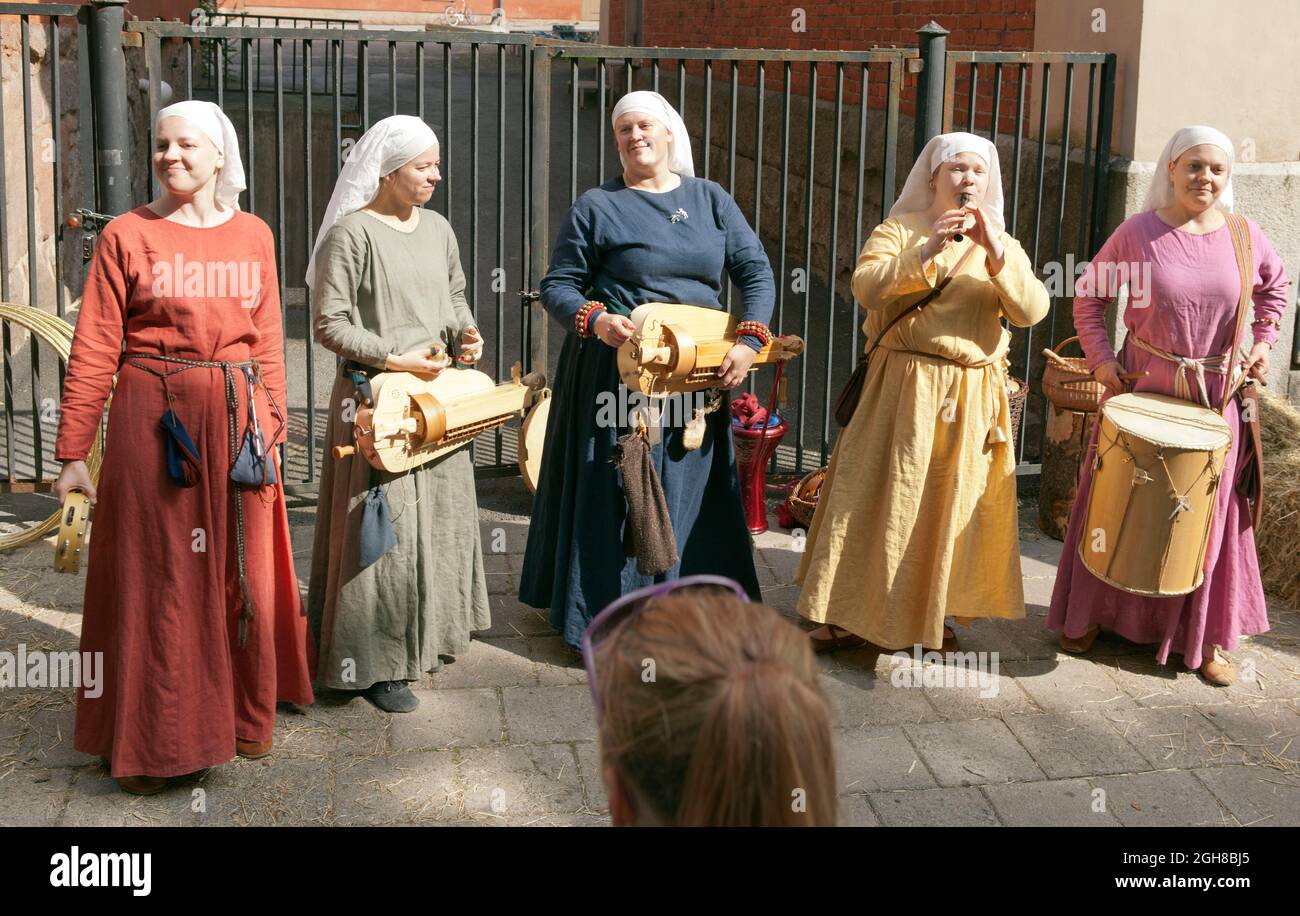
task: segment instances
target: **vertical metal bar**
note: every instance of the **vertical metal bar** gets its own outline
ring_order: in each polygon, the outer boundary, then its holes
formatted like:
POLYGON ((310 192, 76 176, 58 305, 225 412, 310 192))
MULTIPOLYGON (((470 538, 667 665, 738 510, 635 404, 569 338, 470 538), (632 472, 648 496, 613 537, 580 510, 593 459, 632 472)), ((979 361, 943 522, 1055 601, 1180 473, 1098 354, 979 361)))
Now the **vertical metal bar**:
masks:
MULTIPOLYGON (((817 63, 810 60, 808 70, 808 82, 807 105, 808 113, 804 220, 805 228, 805 240, 803 261, 804 281, 804 290, 801 329, 805 337, 809 332, 812 288, 812 267, 811 260, 814 223, 813 219, 815 190, 815 142, 817 87, 817 63)), ((796 425, 795 458, 796 470, 802 470, 803 464, 804 435, 807 395, 807 360, 800 360, 799 373, 798 413, 796 425)))
MULTIPOLYGON (((39 308, 39 244, 37 224, 37 207, 35 197, 35 168, 32 129, 33 124, 31 78, 30 18, 25 14, 20 16, 22 90, 24 127, 25 204, 28 252, 28 305, 39 308)), ((34 480, 43 480, 43 432, 41 424, 40 396, 41 392, 39 348, 33 338, 29 359, 32 413, 32 434, 34 465, 34 480)), ((57 124, 57 113, 54 118, 57 124)))
MULTIPOLYGON (((244 80, 244 91, 246 136, 243 150, 247 190, 246 188, 245 209, 251 213, 256 213, 255 181, 255 102, 253 81, 244 80)), ((245 37, 241 42, 241 66, 246 66, 251 56, 251 40, 245 37)))
POLYGON ((480 44, 474 41, 471 45, 471 70, 472 74, 470 124, 470 175, 471 197, 470 220, 470 261, 468 273, 468 286, 470 293, 470 308, 477 324, 479 314, 477 274, 478 257, 479 191, 478 181, 479 173, 480 44))
POLYGON ((1012 236, 1017 236, 1018 214, 1018 198, 1021 170, 1022 146, 1024 130, 1024 106, 1027 81, 1028 64, 1018 64, 1018 82, 1015 121, 1015 135, 1013 145, 1013 173, 1011 182, 1009 231, 1012 236))
MULTIPOLYGON (((303 63, 304 67, 303 96, 304 113, 303 126, 304 171, 303 176, 303 197, 305 210, 304 229, 305 253, 309 261, 314 244, 314 228, 315 224, 312 189, 312 135, 313 95, 312 78, 312 39, 303 42, 303 63)), ((312 305, 310 288, 304 288, 304 301, 306 328, 304 344, 306 365, 306 415, 307 483, 316 483, 316 448, 315 343, 311 328, 312 305)), ((284 409, 287 418, 291 410, 287 402, 284 409)))
POLYGON ((425 89, 425 43, 421 41, 416 43, 416 83, 417 115, 421 120, 425 120, 426 112, 425 89))
POLYGON ((1075 247, 1081 259, 1087 258, 1088 218, 1091 206, 1090 194, 1091 186, 1091 164, 1093 132, 1094 95, 1095 89, 1097 64, 1089 64, 1087 107, 1085 122, 1085 141, 1081 163, 1083 183, 1079 207, 1079 225, 1075 247))
POLYGON ((967 132, 974 133, 975 127, 975 117, 977 101, 977 70, 978 64, 973 61, 970 64, 970 77, 968 103, 968 107, 967 132))
MULTIPOLYGON (((505 222, 504 217, 505 193, 505 119, 506 105, 505 74, 506 62, 504 45, 500 43, 497 47, 497 145, 496 222, 496 255, 493 275, 496 294, 495 325, 495 364, 499 380, 505 375, 504 348, 505 330, 504 326, 505 282, 496 271, 505 272, 505 222)), ((497 428, 494 432, 495 464, 500 465, 503 459, 503 439, 501 429, 497 428)))
POLYGON ((342 86, 343 52, 343 40, 330 40, 331 55, 333 59, 332 94, 334 133, 334 146, 332 158, 336 180, 341 169, 343 156, 342 135, 342 110, 341 106, 342 86))
POLYGON ((226 78, 226 39, 218 39, 215 53, 217 56, 216 68, 217 80, 217 104, 224 109, 224 94, 226 78))
POLYGON ((358 57, 358 79, 361 96, 361 130, 363 134, 371 126, 369 96, 368 40, 362 39, 357 41, 358 57))
POLYGON ((395 116, 398 112, 397 87, 397 41, 389 40, 388 45, 389 70, 390 114, 395 116))
POLYGON ((686 63, 685 59, 678 59, 678 111, 680 116, 685 120, 686 116, 687 93, 686 92, 686 63))
MULTIPOLYGON (((451 89, 452 77, 451 43, 443 42, 443 111, 444 117, 442 143, 444 149, 450 150, 454 148, 452 141, 452 93, 451 89)), ((451 173, 449 159, 443 161, 446 168, 441 187, 443 199, 443 215, 452 222, 451 173)))
MULTIPOLYGON (((53 223, 52 227, 56 308, 56 315, 63 318, 65 310, 65 292, 63 284, 63 242, 64 238, 62 176, 62 150, 60 129, 62 109, 62 92, 60 75, 62 67, 58 16, 49 16, 50 75, 51 87, 51 157, 53 192, 53 223)), ((65 373, 63 364, 58 362, 58 384, 61 392, 65 373)))
POLYGON ((194 93, 193 66, 194 48, 193 39, 186 38, 184 42, 185 53, 184 58, 185 82, 184 81, 186 99, 194 99, 194 93))
MULTIPOLYGON (((538 48, 533 57, 532 97, 531 102, 533 122, 531 166, 531 193, 532 197, 530 239, 530 277, 539 281, 546 271, 549 245, 549 174, 548 161, 551 85, 551 57, 545 48, 538 48)), ((527 367, 547 367, 548 324, 540 299, 532 299, 529 310, 533 332, 527 367)))
MULTIPOLYGON (((534 147, 541 145, 534 131, 534 114, 532 109, 534 57, 546 53, 545 49, 535 47, 531 43, 522 47, 521 78, 521 111, 523 146, 522 190, 523 216, 521 223, 521 251, 520 259, 523 284, 521 290, 530 294, 535 282, 539 282, 542 275, 533 273, 532 226, 534 205, 533 170, 534 147)), ((531 300, 521 300, 520 349, 522 366, 530 372, 533 352, 531 300)), ((547 127, 549 143, 549 123, 547 127)))
POLYGON ((1046 130, 1050 85, 1050 64, 1046 62, 1043 66, 1043 81, 1039 119, 1038 151, 1035 202, 1034 230, 1032 263, 1035 268, 1039 267, 1040 234, 1045 165, 1046 139, 1046 130))
POLYGON ((994 74, 993 103, 991 133, 991 141, 996 147, 999 129, 999 121, 1000 102, 1002 91, 1002 63, 995 63, 994 74))
POLYGON ((578 86, 580 76, 579 61, 576 57, 570 60, 570 87, 571 91, 570 120, 570 134, 569 138, 570 150, 569 165, 570 185, 569 202, 576 200, 578 183, 577 174, 578 126, 578 109, 579 105, 578 86))
POLYGON ((834 136, 831 152, 832 177, 831 182, 831 214, 827 303, 827 325, 825 349, 825 366, 822 403, 822 427, 821 462, 827 464, 830 446, 832 377, 834 342, 834 321, 836 302, 836 288, 838 257, 838 224, 840 184, 840 159, 842 147, 842 121, 844 86, 844 66, 842 62, 836 62, 836 79, 834 136))
POLYGON ((606 131, 604 125, 604 119, 606 107, 606 79, 607 61, 599 58, 597 62, 598 86, 598 116, 597 121, 598 131, 598 185, 603 185, 605 181, 606 169, 606 131))
MULTIPOLYGON (((1054 240, 1054 258, 1057 264, 1061 265, 1065 209, 1065 198, 1068 179, 1070 135, 1074 63, 1067 63, 1064 94, 1063 119, 1061 133, 1058 199, 1054 240)), ((1045 439, 1047 400, 1042 394, 1036 396, 1040 404, 1038 455, 1041 459, 1045 439)), ((1045 327, 1049 345, 1056 339, 1055 318, 1057 297, 1050 297, 1049 310, 1045 327)), ((1027 339, 1033 341, 1034 327, 1025 330, 1027 339)), ((1028 376, 1030 368, 1028 362, 1025 370, 1028 376)), ((1033 351, 1031 342, 1030 347, 1031 355, 1033 351)))
MULTIPOLYGON (((869 64, 861 63, 859 111, 859 131, 857 151, 853 262, 854 267, 863 246, 863 232, 865 171, 868 133, 869 99, 869 64)), ((862 351, 862 345, 859 339, 860 327, 855 303, 851 308, 854 315, 851 334, 851 354, 850 369, 855 368, 862 351)))
MULTIPOLYGON (((738 74, 739 62, 732 59, 730 70, 730 91, 728 143, 728 192, 734 199, 735 189, 738 91, 738 74)), ((734 285, 729 275, 722 290, 722 303, 725 308, 729 308, 734 285)), ((753 375, 747 377, 752 384, 753 375)))
MULTIPOLYGON (((915 113, 913 158, 918 157, 928 140, 942 132, 945 91, 943 76, 947 68, 946 41, 949 32, 933 21, 917 31, 919 54, 922 68, 919 75, 915 113)), ((885 142, 889 143, 896 134, 887 131, 885 142)), ((893 70, 897 61, 891 61, 891 85, 894 79, 893 70)))
MULTIPOLYGON (((133 205, 131 188, 132 172, 128 156, 130 148, 130 122, 127 107, 126 72, 121 43, 124 4, 99 3, 93 10, 92 27, 93 52, 90 56, 94 70, 92 85, 95 119, 95 167, 97 171, 97 187, 101 198, 98 202, 99 212, 115 215, 125 212, 133 205)), ((156 51, 158 40, 156 33, 146 33, 147 43, 156 51)), ((150 129, 155 108, 150 108, 150 129)), ((152 134, 149 146, 152 154, 152 134)), ((156 89, 151 78, 151 89, 156 89)), ((146 47, 146 60, 150 50, 146 47)))
POLYGON ((901 59, 896 58, 889 62, 888 76, 889 82, 886 105, 886 114, 884 130, 880 221, 886 219, 895 199, 897 159, 897 135, 903 64, 901 59))
MULTIPOLYGON (((287 327, 287 307, 285 301, 285 281, 284 272, 286 263, 285 250, 286 241, 285 224, 285 200, 284 191, 285 179, 284 156, 285 152, 284 133, 283 62, 282 38, 274 38, 273 57, 275 69, 275 118, 276 122, 275 143, 276 169, 276 241, 277 275, 281 308, 282 327, 287 327)), ((287 364, 287 341, 282 338, 285 359, 287 364)))
MULTIPOLYGON (((763 137, 765 96, 765 61, 759 59, 756 63, 756 107, 754 145, 755 173, 753 230, 761 246, 762 242, 761 227, 762 201, 763 137)), ((747 380, 747 391, 753 393, 755 385, 755 374, 750 374, 747 380)), ((770 463, 771 470, 776 469, 776 454, 773 450, 770 463)))
MULTIPOLYGON (((79 9, 76 19, 76 42, 78 62, 78 104, 80 112, 82 130, 91 130, 93 159, 90 163, 82 163, 82 198, 84 206, 95 207, 100 203, 97 190, 100 117, 95 111, 95 93, 92 85, 91 38, 91 16, 89 7, 83 6, 79 9)), ((148 154, 152 155, 152 140, 148 154)), ((0 113, 0 125, 4 118, 0 113)), ((0 159, 4 159, 1 151, 0 159)))
MULTIPOLYGON (((1105 228, 1105 209, 1108 203, 1107 198, 1115 79, 1117 57, 1112 53, 1107 53, 1102 69, 1098 123, 1098 139, 1094 162, 1096 189, 1093 201, 1091 239, 1088 254, 1091 258, 1101 246, 1103 232, 1105 228)), ((1300 361, 1293 359, 1293 365, 1300 361)), ((1300 337, 1296 346, 1300 347, 1300 337)), ((1300 356, 1300 348, 1295 355, 1300 356)))
POLYGON ((778 249, 776 316, 776 325, 784 331, 785 327, 783 316, 785 293, 789 280, 786 271, 788 216, 787 211, 791 105, 791 61, 782 61, 783 71, 783 111, 781 141, 781 164, 778 249))
POLYGON ((660 62, 659 58, 654 58, 652 61, 652 87, 654 92, 659 92, 660 86, 660 62))
MULTIPOLYGON (((11 483, 17 480, 16 455, 16 425, 12 354, 11 328, 9 322, 0 321, 0 364, 3 368, 4 416, 6 451, 6 477, 11 483)), ((0 200, 0 265, 9 265, 9 241, 10 237, 7 200, 0 200)), ((7 187, 9 175, 5 130, 0 129, 0 187, 7 187)), ((11 301, 10 288, 10 273, 8 269, 0 269, 0 301, 11 301)), ((4 92, 0 90, 0 125, 6 124, 4 97, 4 92)), ((98 24, 96 22, 96 41, 100 39, 98 24)), ((89 50, 83 45, 83 53, 89 50)), ((101 153, 97 146, 96 153, 101 153)))
POLYGON ((712 84, 712 60, 705 60, 704 96, 704 118, 702 152, 703 159, 702 168, 702 177, 707 180, 710 176, 711 144, 711 131, 712 111, 711 106, 712 84))
POLYGON ((632 57, 624 58, 625 68, 625 94, 630 93, 633 89, 633 82, 632 57))

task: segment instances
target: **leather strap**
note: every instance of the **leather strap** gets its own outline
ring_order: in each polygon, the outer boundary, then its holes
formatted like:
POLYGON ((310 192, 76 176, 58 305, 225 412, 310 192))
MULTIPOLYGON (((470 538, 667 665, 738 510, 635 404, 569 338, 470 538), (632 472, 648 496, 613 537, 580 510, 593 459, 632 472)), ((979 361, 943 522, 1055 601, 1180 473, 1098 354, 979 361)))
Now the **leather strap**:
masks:
POLYGON ((1238 348, 1247 313, 1252 300, 1253 286, 1253 257, 1248 225, 1243 217, 1232 213, 1225 213, 1239 269, 1241 287, 1233 335, 1229 344, 1228 357, 1224 367, 1227 373, 1222 400, 1217 412, 1222 414, 1230 400, 1247 376, 1244 372, 1235 377, 1238 348))
POLYGON ((952 269, 934 288, 915 302, 908 306, 886 324, 870 347, 864 355, 864 362, 868 360, 888 332, 901 320, 915 311, 922 309, 939 296, 951 281, 962 269, 972 252, 979 246, 972 241, 967 249, 958 260, 952 269))

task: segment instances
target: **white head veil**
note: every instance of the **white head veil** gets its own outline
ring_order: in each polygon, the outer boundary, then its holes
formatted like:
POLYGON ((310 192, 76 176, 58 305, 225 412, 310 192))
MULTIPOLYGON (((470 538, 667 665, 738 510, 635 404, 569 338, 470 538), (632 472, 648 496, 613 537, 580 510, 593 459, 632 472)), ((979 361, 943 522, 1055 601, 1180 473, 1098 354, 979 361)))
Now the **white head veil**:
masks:
POLYGON ((611 127, 625 112, 634 111, 647 113, 670 129, 673 139, 669 145, 669 170, 681 175, 694 177, 693 159, 690 138, 681 116, 661 94, 651 91, 636 91, 625 94, 616 104, 611 115, 611 127))
POLYGON ((943 163, 965 152, 975 153, 985 160, 988 167, 988 182, 986 192, 980 207, 988 221, 1000 232, 1005 230, 1003 211, 1003 191, 1000 164, 996 146, 989 140, 967 132, 953 132, 933 137, 922 150, 908 176, 903 191, 889 212, 890 217, 927 210, 934 201, 934 192, 929 185, 933 172, 943 163))
POLYGON ((223 204, 239 210, 238 195, 246 188, 245 175, 236 134, 232 123, 217 104, 205 101, 189 100, 170 105, 159 110, 154 123, 155 134, 163 118, 180 117, 199 127, 224 156, 224 164, 217 174, 215 198, 223 204))
POLYGON ((342 217, 363 207, 375 197, 379 188, 380 178, 407 164, 423 152, 439 142, 433 130, 420 118, 407 115, 395 115, 376 122, 349 151, 334 188, 316 237, 305 278, 308 287, 314 289, 316 256, 328 232, 342 217))
POLYGON ((1233 212, 1233 197, 1231 174, 1234 161, 1234 151, 1232 141, 1224 134, 1212 127, 1198 125, 1185 127, 1177 131, 1165 146, 1156 165, 1154 175, 1141 209, 1148 211, 1170 206, 1176 198, 1167 166, 1192 147, 1203 144, 1211 144, 1223 150, 1228 158, 1229 173, 1227 182, 1215 205, 1226 212, 1233 212))

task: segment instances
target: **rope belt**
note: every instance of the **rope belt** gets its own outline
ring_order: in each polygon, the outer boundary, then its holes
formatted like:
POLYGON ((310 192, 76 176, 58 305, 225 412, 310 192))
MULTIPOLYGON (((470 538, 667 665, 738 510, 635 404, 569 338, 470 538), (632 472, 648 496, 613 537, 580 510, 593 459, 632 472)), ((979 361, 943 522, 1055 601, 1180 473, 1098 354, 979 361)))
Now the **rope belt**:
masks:
POLYGON ((1174 396, 1187 401, 1194 401, 1188 373, 1195 377, 1201 402, 1205 407, 1213 409, 1207 392, 1205 373, 1208 372, 1219 375, 1227 375, 1226 367, 1229 361, 1229 354, 1222 354, 1216 357, 1195 358, 1180 356, 1155 346, 1131 332, 1126 339, 1144 351, 1174 364, 1178 367, 1175 377, 1175 387, 1174 396))
MULTIPOLYGON (((254 359, 239 362, 195 360, 150 353, 126 353, 123 358, 125 362, 162 379, 170 410, 174 400, 168 385, 169 378, 192 368, 220 369, 223 374, 226 398, 230 453, 232 462, 239 451, 238 419, 239 409, 235 372, 252 368, 271 405, 278 415, 279 408, 262 379, 260 364, 254 359), (140 359, 154 360, 180 366, 168 373, 137 362, 140 359)), ((255 608, 247 576, 247 569, 243 502, 238 483, 231 482, 235 496, 236 533, 241 599, 242 606, 239 623, 239 644, 241 648, 247 643, 248 623, 253 619, 255 608)))

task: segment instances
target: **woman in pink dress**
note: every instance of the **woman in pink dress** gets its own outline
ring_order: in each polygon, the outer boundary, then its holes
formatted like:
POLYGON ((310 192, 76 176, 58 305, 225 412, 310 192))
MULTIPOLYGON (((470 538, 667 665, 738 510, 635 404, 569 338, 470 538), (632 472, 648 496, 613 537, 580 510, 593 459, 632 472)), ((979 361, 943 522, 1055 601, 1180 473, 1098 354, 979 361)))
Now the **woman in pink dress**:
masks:
MULTIPOLYGON (((1232 143, 1225 135, 1208 126, 1179 129, 1164 149, 1142 211, 1127 219, 1107 241, 1078 282, 1083 293, 1074 299, 1074 319, 1090 369, 1111 395, 1126 391, 1120 372, 1147 372, 1131 388, 1185 398, 1217 407, 1228 379, 1243 370, 1263 380, 1286 305, 1287 278, 1280 258, 1256 223, 1248 221, 1253 259, 1253 344, 1243 360, 1233 338, 1241 281, 1225 212, 1232 212, 1232 143), (1128 334, 1117 357, 1105 331, 1105 309, 1115 295, 1113 278, 1122 276, 1119 264, 1129 271, 1130 300, 1123 319, 1128 334), (1212 361, 1200 372, 1170 356, 1212 361), (1234 351, 1226 371, 1211 362, 1229 351, 1234 351)), ((1143 597, 1114 588, 1092 574, 1076 554, 1090 489, 1097 428, 1085 457, 1050 607, 1048 625, 1060 634, 1060 645, 1066 652, 1086 653, 1102 626, 1134 642, 1156 645, 1156 659, 1163 664, 1172 651, 1214 685, 1234 684, 1237 668, 1220 651, 1235 649, 1239 637, 1269 630, 1248 502, 1235 488, 1241 444, 1249 434, 1242 422, 1239 397, 1233 396, 1223 415, 1234 437, 1222 474, 1201 587, 1178 597, 1143 597)))

